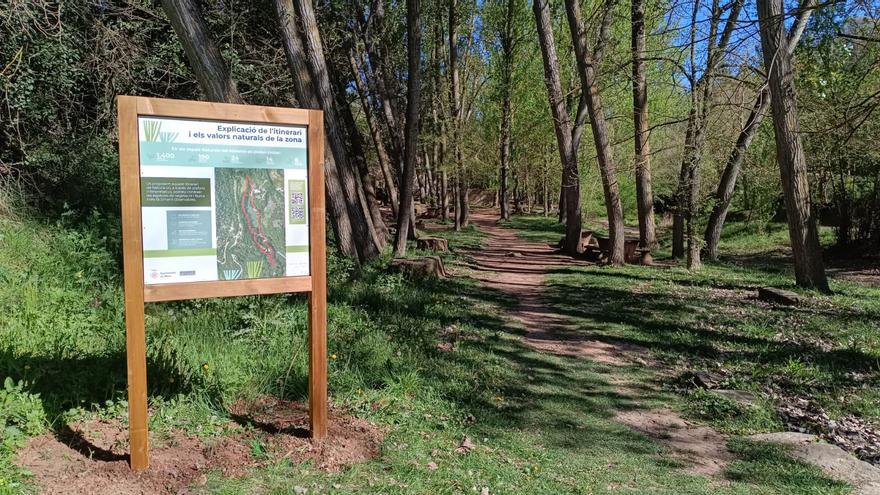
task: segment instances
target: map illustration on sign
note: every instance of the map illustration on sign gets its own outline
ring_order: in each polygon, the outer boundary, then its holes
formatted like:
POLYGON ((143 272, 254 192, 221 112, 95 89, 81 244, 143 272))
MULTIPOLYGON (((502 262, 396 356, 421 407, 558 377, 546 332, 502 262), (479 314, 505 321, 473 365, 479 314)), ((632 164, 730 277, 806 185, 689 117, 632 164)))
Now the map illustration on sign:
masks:
POLYGON ((309 275, 307 144, 305 127, 141 117, 138 121, 145 284, 270 278, 309 275))
POLYGON ((217 198, 216 212, 217 222, 217 262, 222 280, 232 280, 242 278, 260 278, 284 276, 286 254, 284 247, 284 176, 282 170, 264 169, 243 169, 223 168, 215 171, 217 198))

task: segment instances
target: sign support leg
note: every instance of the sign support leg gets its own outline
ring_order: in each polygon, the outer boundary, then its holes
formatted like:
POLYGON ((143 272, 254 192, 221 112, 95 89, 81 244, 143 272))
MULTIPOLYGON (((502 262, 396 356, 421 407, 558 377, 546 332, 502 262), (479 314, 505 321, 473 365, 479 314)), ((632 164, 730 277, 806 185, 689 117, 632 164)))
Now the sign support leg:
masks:
POLYGON ((141 229, 140 175, 138 162, 137 98, 128 96, 120 96, 117 100, 119 131, 121 210, 123 242, 123 252, 126 340, 130 449, 130 468, 135 471, 146 470, 149 466, 147 411, 146 360, 143 269, 141 229))
POLYGON ((149 468, 148 417, 146 374, 145 331, 144 306, 142 302, 138 303, 126 300, 126 314, 128 386, 130 449, 130 468, 135 471, 141 471, 149 468))
POLYGON ((310 426, 312 438, 324 438, 327 434, 328 409, 327 374, 327 329, 326 248, 324 182, 323 164, 324 160, 324 139, 323 113, 319 111, 310 111, 309 134, 309 166, 308 170, 309 190, 310 269, 312 280, 312 289, 309 295, 309 396, 310 426))

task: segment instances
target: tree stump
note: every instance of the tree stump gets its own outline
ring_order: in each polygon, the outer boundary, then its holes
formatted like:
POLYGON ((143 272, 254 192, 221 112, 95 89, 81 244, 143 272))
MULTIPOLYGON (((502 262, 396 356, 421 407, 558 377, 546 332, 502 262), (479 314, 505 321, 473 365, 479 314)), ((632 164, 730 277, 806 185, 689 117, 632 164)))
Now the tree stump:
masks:
POLYGON ((390 266, 391 270, 410 276, 422 278, 430 277, 443 278, 447 275, 444 268, 442 260, 436 256, 426 256, 418 258, 396 258, 392 260, 390 266))
POLYGON ((416 243, 417 249, 421 250, 439 252, 448 252, 449 250, 447 239, 436 237, 424 237, 424 236, 417 239, 416 243))

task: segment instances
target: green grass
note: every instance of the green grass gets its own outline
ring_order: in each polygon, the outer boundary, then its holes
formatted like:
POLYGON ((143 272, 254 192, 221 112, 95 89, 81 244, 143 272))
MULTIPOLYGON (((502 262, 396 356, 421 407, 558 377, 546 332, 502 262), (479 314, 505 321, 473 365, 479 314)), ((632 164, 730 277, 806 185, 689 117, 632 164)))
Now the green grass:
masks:
MULTIPOLYGON (((378 459, 335 473, 323 473, 310 464, 273 463, 237 480, 211 475, 202 493, 294 493, 294 485, 308 488, 310 493, 477 493, 485 486, 493 493, 647 493, 666 494, 845 493, 846 488, 823 479, 816 470, 790 460, 781 449, 734 443, 743 454, 727 473, 728 485, 682 472, 657 443, 613 421, 618 410, 665 405, 686 409, 687 401, 669 390, 652 387, 653 372, 635 366, 621 371, 637 385, 637 392, 621 392, 609 382, 618 371, 577 358, 551 356, 526 348, 503 317, 512 302, 503 294, 479 287, 467 279, 413 280, 385 272, 380 262, 353 275, 350 264, 331 256, 329 322, 330 388, 333 404, 389 428, 378 459), (452 328, 458 336, 454 352, 438 352, 437 345, 452 328), (454 452, 466 434, 477 446, 467 455, 454 452)), ((6 423, 43 425, 31 432, 20 429, 19 439, 85 416, 125 419, 125 364, 121 282, 112 242, 95 229, 5 219, 0 221, 0 373, 24 384, 12 394, 16 413, 0 412, 6 423)), ((264 393, 295 400, 305 398, 307 359, 304 297, 269 296, 148 305, 148 358, 152 429, 160 433, 176 427, 205 436, 226 434, 227 404, 264 393)), ((673 298, 674 294, 700 292, 716 276, 748 278, 748 271, 711 268, 692 285, 682 285, 685 274, 672 270, 658 280, 653 273, 628 268, 620 271, 597 269, 561 271, 552 279, 561 310, 591 332, 644 342, 661 353, 697 357, 707 338, 694 323, 678 324, 692 303, 673 298), (648 282, 658 297, 638 302, 629 291, 648 282)), ((0 447, 0 494, 20 493, 28 478, 11 463, 19 442, 0 447)), ((483 234, 469 228, 460 234, 447 234, 453 249, 476 245, 483 234)), ((855 289, 834 303, 858 305, 864 301, 855 289)), ((451 263, 460 253, 443 256, 451 263)))
MULTIPOLYGON (((758 391, 768 387, 787 394, 812 399, 834 415, 856 415, 873 421, 880 420, 880 333, 880 289, 844 282, 832 282, 833 295, 804 292, 794 286, 790 263, 783 254, 788 234, 784 224, 749 225, 742 223, 728 223, 720 248, 722 263, 710 263, 696 273, 677 267, 672 268, 628 266, 618 269, 594 267, 557 270, 550 279, 558 310, 579 320, 583 333, 645 346, 669 362, 683 368, 714 371, 719 367, 726 375, 727 387, 758 391), (799 309, 762 305, 752 300, 758 286, 780 287, 804 293, 812 303, 799 309)), ((748 418, 738 414, 736 422, 722 417, 714 422, 727 431, 755 431, 779 425, 770 412, 772 404, 764 404, 748 418)), ((541 217, 515 217, 510 225, 525 230, 519 234, 524 238, 546 241, 558 238, 562 229, 554 220, 541 217)), ((823 244, 833 242, 832 232, 822 228, 823 244)))

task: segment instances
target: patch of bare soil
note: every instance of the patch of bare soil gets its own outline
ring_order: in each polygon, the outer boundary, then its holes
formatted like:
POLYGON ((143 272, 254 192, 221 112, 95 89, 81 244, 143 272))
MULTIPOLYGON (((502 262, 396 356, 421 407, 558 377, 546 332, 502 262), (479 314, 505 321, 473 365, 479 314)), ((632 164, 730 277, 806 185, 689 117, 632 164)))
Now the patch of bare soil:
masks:
POLYGON ((230 476, 242 475, 254 462, 247 447, 239 439, 229 438, 202 439, 175 431, 165 440, 151 439, 151 467, 143 472, 132 472, 128 464, 128 430, 118 421, 91 420, 72 424, 58 435, 47 434, 31 439, 18 456, 17 463, 33 474, 33 480, 44 494, 132 495, 149 494, 186 493, 188 487, 204 483, 206 471, 218 469, 230 476))
POLYGON ((734 455, 726 448, 726 437, 710 427, 699 425, 685 420, 674 411, 666 409, 657 409, 653 410, 636 410, 621 412, 614 418, 619 422, 656 440, 666 447, 674 458, 688 464, 686 471, 693 474, 708 476, 715 476, 721 474, 728 463, 734 460, 734 455))
POLYGON ((555 312, 547 303, 544 297, 544 283, 546 274, 553 268, 590 265, 592 263, 559 254, 549 246, 520 239, 514 230, 498 227, 496 214, 490 210, 477 210, 471 216, 472 221, 490 236, 483 243, 482 250, 469 252, 471 263, 467 266, 468 275, 478 280, 485 286, 509 294, 517 300, 518 306, 510 317, 525 330, 524 340, 526 344, 541 351, 560 355, 584 357, 601 364, 616 366, 623 366, 634 362, 645 364, 650 358, 647 348, 635 345, 606 339, 591 338, 577 334, 577 328, 555 312))
POLYGON ((254 401, 247 403, 241 402, 233 405, 230 409, 236 420, 269 434, 266 439, 271 455, 276 459, 289 458, 298 463, 307 460, 312 460, 318 468, 328 471, 337 471, 346 466, 371 459, 379 455, 379 448, 384 436, 384 431, 368 421, 343 414, 331 408, 329 420, 328 436, 323 439, 312 439, 308 437, 309 427, 309 416, 307 406, 300 403, 282 400, 271 397, 262 397, 254 401))
POLYGON ((128 430, 120 421, 92 420, 70 424, 55 434, 47 434, 31 439, 17 457, 17 464, 32 473, 34 482, 44 494, 73 495, 145 495, 190 493, 190 487, 205 484, 208 471, 219 471, 226 477, 242 477, 255 467, 287 458, 296 463, 312 459, 321 470, 336 471, 347 465, 376 457, 384 434, 382 430, 366 421, 331 410, 329 433, 327 439, 315 440, 308 438, 308 409, 303 404, 262 397, 251 404, 237 403, 231 411, 235 420, 251 427, 231 436, 200 438, 175 429, 163 436, 151 436, 150 469, 139 473, 131 472, 128 463, 128 430), (266 456, 256 460, 251 453, 254 440, 266 445, 266 456))

